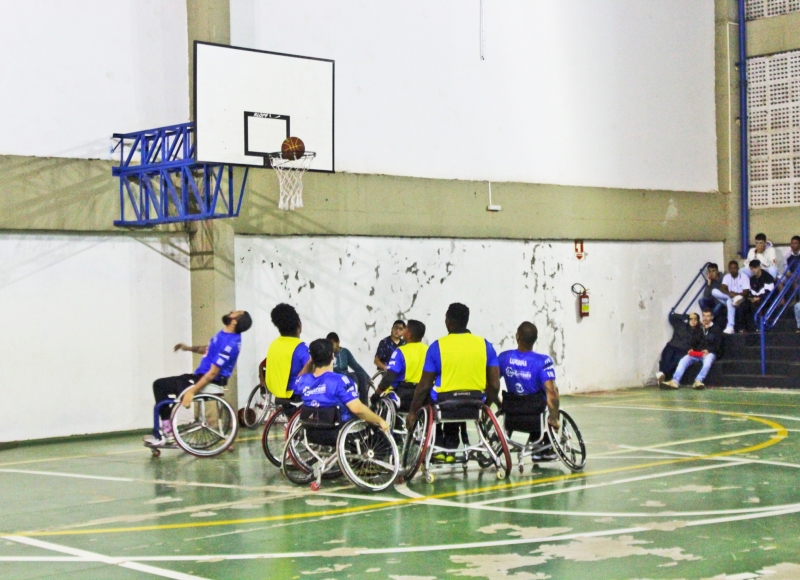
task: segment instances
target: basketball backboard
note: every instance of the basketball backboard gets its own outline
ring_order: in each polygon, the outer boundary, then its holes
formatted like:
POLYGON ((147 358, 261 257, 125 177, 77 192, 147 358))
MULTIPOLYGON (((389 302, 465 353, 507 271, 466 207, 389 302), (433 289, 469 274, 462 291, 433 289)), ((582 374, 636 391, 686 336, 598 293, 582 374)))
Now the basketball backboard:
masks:
POLYGON ((282 141, 291 135, 302 139, 307 150, 317 153, 311 171, 334 172, 334 61, 323 59, 255 50, 195 41, 195 85, 196 160, 200 162, 269 167, 266 155, 280 150, 282 141))

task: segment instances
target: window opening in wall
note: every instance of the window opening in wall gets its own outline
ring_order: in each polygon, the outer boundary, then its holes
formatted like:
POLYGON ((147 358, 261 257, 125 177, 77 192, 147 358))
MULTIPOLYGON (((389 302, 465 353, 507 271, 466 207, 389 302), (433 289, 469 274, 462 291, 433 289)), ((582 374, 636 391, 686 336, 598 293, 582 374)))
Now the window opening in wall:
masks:
POLYGON ((747 20, 752 20, 786 14, 792 12, 800 11, 800 0, 746 0, 745 7, 747 20))
MULTIPOLYGON (((747 62, 749 119, 748 124, 750 198, 749 202, 750 208, 784 206, 800 206, 800 50, 766 57, 750 58, 747 62)), ((799 5, 800 0, 793 0, 799 5)))

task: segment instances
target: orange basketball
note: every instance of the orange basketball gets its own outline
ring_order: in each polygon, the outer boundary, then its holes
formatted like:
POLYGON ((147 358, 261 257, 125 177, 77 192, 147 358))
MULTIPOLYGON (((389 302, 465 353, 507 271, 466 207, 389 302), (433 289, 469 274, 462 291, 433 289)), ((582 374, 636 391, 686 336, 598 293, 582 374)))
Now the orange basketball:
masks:
POLYGON ((289 137, 283 141, 281 148, 281 158, 286 159, 294 160, 303 156, 305 152, 305 146, 302 140, 296 137, 289 137))

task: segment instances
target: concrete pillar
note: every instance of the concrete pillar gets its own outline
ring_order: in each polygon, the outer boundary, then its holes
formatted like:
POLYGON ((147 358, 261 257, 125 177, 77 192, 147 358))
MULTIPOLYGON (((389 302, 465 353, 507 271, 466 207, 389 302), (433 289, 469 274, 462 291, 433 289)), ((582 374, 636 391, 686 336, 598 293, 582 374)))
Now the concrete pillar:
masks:
MULTIPOLYGON (((190 236, 191 308, 192 316, 192 339, 194 344, 205 344, 221 327, 221 317, 235 308, 235 294, 234 229, 228 220, 217 219, 200 222, 190 222, 187 226, 190 236)), ((193 100, 193 61, 195 40, 226 44, 230 44, 230 11, 229 0, 187 0, 187 13, 189 64, 189 94, 191 115, 194 119, 193 100)), ((235 372, 229 382, 227 398, 234 407, 238 408, 238 392, 235 372)), ((195 355, 195 363, 199 362, 199 355, 195 355)))

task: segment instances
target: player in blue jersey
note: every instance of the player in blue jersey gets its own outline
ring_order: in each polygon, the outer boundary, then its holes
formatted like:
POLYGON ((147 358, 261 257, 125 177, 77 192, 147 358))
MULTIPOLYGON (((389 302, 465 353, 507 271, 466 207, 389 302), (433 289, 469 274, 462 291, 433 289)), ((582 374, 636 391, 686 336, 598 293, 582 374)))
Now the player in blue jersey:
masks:
POLYGON ((385 432, 390 431, 386 421, 374 413, 360 401, 357 387, 350 377, 333 372, 334 354, 332 342, 326 339, 316 339, 309 346, 309 351, 314 367, 314 372, 299 376, 293 390, 301 394, 304 406, 322 408, 335 407, 339 408, 342 424, 355 416, 378 427, 385 432))
MULTIPOLYGON (((538 337, 538 331, 535 325, 526 321, 519 325, 516 335, 517 349, 502 352, 499 356, 500 372, 505 382, 507 391, 517 396, 529 396, 533 398, 534 407, 541 413, 545 411, 545 405, 549 410, 548 423, 558 430, 559 426, 559 395, 555 382, 556 378, 553 362, 550 356, 534 352, 533 346, 538 337)), ((534 432, 530 433, 530 440, 536 440, 540 436, 538 423, 534 432)), ((505 397, 503 403, 507 413, 506 405, 519 400, 515 397, 505 397)))
MULTIPOLYGON (((152 384, 156 403, 185 392, 181 401, 184 407, 190 408, 194 395, 210 383, 225 385, 233 371, 241 349, 241 334, 252 326, 252 319, 247 311, 233 311, 222 317, 223 327, 210 341, 208 345, 198 346, 190 346, 180 343, 174 347, 174 351, 190 351, 204 356, 194 373, 158 379, 152 384)), ((165 438, 159 439, 150 434, 144 438, 147 443, 153 445, 162 445, 172 438, 172 427, 170 421, 172 409, 167 405, 160 409, 162 428, 165 438)))

